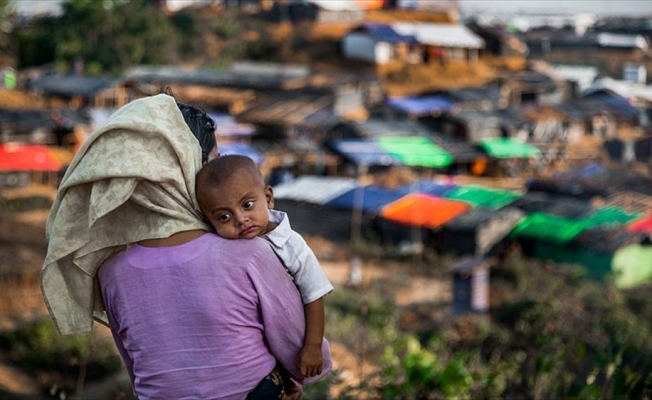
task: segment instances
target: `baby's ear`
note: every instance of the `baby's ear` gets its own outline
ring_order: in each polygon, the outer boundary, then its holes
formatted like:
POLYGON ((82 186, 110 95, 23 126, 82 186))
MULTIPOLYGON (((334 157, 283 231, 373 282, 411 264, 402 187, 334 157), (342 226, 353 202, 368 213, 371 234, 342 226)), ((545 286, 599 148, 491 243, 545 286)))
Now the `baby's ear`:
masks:
POLYGON ((272 187, 268 185, 265 189, 265 193, 268 207, 270 209, 274 207, 274 202, 273 191, 272 187))

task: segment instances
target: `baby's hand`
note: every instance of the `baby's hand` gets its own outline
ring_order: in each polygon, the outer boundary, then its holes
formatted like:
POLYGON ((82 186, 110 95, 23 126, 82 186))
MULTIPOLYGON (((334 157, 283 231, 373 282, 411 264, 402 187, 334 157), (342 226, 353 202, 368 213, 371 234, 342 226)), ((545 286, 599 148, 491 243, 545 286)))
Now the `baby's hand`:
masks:
POLYGON ((322 370, 322 359, 321 344, 319 345, 305 345, 300 354, 299 367, 300 374, 302 379, 312 377, 321 374, 322 370))

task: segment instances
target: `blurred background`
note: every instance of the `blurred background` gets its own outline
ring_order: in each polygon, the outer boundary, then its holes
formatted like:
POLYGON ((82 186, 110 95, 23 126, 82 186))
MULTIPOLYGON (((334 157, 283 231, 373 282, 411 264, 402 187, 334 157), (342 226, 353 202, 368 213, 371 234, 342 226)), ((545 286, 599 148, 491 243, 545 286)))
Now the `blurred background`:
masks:
POLYGON ((215 134, 222 154, 244 154, 255 160, 274 191, 277 208, 288 213, 294 228, 306 237, 336 289, 326 299, 326 335, 333 347, 334 373, 303 392, 306 399, 624 399, 649 399, 652 395, 652 90, 652 1, 293 0, 0 0, 0 399, 132 399, 133 392, 107 328, 99 325, 85 335, 61 336, 56 332, 41 297, 39 277, 46 250, 45 222, 58 185, 78 147, 123 104, 170 89, 178 100, 203 107, 217 121, 215 134))

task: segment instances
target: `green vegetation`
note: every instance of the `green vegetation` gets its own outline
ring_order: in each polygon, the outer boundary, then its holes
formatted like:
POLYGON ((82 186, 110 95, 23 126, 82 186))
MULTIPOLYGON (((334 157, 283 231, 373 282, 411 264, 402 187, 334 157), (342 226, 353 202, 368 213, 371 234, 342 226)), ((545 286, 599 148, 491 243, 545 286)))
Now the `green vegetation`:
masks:
POLYGON ((121 360, 117 354, 113 342, 110 337, 101 339, 91 333, 66 336, 60 336, 50 319, 25 324, 15 331, 0 332, 0 354, 2 359, 9 362, 37 380, 43 393, 47 393, 51 388, 57 388, 57 393, 62 396, 76 393, 84 383, 101 380, 112 374, 119 372, 122 368, 121 360))
MULTIPOLYGON (((219 14, 191 9, 168 15, 147 0, 69 0, 63 4, 63 13, 59 16, 41 16, 24 25, 12 25, 11 33, 0 33, 0 49, 15 56, 19 67, 39 66, 52 63, 59 72, 66 73, 83 64, 84 73, 88 75, 117 74, 132 66, 151 64, 206 63, 216 59, 224 66, 235 59, 248 58, 257 60, 274 58, 276 48, 267 31, 269 24, 251 17, 245 21, 226 13, 219 14), (257 33, 261 40, 246 40, 248 32, 257 33)), ((0 0, 0 25, 13 21, 12 16, 2 12, 6 7, 1 6, 8 0, 0 0)))

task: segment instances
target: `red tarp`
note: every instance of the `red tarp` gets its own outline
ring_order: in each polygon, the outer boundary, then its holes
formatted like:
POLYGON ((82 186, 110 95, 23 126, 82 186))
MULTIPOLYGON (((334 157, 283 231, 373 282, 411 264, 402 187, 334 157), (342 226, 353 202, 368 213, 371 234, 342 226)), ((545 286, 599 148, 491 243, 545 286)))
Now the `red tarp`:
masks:
POLYGON ((0 172, 19 171, 59 171, 64 165, 57 156, 46 146, 36 145, 5 144, 0 146, 0 172))
POLYGON ((640 232, 652 234, 652 213, 650 213, 629 223, 627 227, 628 231, 633 232, 640 232))
POLYGON ((407 225, 418 226, 430 228, 434 228, 438 227, 470 209, 472 207, 465 202, 445 199, 421 193, 413 193, 405 196, 385 206, 381 211, 381 216, 385 219, 407 225))

